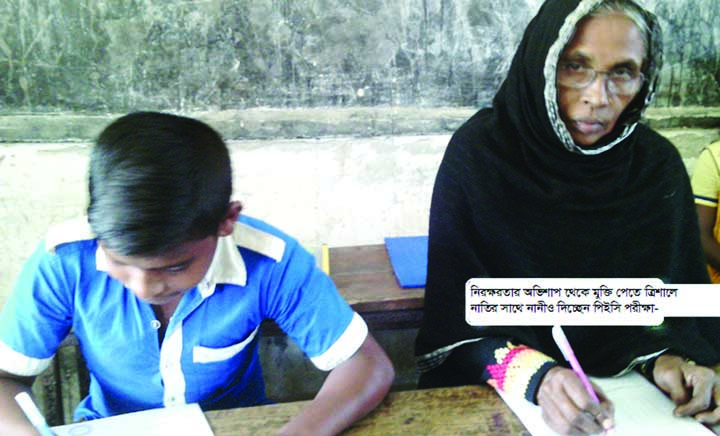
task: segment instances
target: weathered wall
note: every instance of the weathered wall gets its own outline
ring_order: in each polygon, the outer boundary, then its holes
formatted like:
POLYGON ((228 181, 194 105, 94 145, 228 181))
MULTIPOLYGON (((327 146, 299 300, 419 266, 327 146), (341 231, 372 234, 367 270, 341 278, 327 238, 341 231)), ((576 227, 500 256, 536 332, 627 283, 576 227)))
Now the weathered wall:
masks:
MULTIPOLYGON (((317 253, 321 242, 334 246, 381 243, 386 236, 426 234, 431 191, 436 172, 450 134, 419 136, 381 136, 370 138, 345 137, 313 139, 229 141, 234 169, 234 196, 244 202, 246 213, 269 221, 297 238, 310 250, 317 253)), ((85 143, 54 144, 13 144, 0 147, 0 240, 4 244, 0 254, 0 308, 4 303, 19 268, 50 225, 83 214, 87 204, 86 172, 89 144, 85 143)), ((690 171, 702 146, 720 139, 719 129, 670 129, 662 131, 680 150, 690 171)))
MULTIPOLYGON (((41 111, 45 110, 123 112, 134 109, 199 110, 234 109, 260 106, 293 107, 340 105, 379 105, 480 106, 488 103, 500 83, 523 28, 540 5, 541 0, 300 0, 214 0, 192 1, 113 0, 0 0, 0 104, 4 110, 41 111)), ((666 59, 663 84, 657 106, 720 105, 720 3, 716 0, 644 0, 647 7, 657 12, 665 29, 666 59)))

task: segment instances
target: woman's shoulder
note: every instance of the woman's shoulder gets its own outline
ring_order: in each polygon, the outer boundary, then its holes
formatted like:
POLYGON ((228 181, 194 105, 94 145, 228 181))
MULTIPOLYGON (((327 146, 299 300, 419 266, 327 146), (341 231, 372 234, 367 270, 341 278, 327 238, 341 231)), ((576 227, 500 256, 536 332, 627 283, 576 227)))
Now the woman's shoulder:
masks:
POLYGON ((465 179, 469 177, 473 179, 483 173, 482 169, 487 165, 488 161, 486 154, 493 140, 492 136, 488 132, 488 115, 485 110, 481 110, 464 122, 451 136, 445 150, 439 171, 444 174, 454 174, 455 177, 465 179))
POLYGON ((636 128, 636 133, 638 136, 636 143, 636 148, 640 157, 659 163, 674 164, 682 164, 682 157, 676 145, 666 137, 655 130, 644 124, 638 124, 636 128))
POLYGON ((671 141, 656 130, 647 125, 648 124, 638 123, 636 127, 636 133, 639 139, 638 144, 649 146, 674 147, 671 141))
POLYGON ((456 143, 461 145, 471 143, 475 143, 483 138, 493 128, 494 120, 494 111, 489 108, 485 108, 478 111, 468 119, 453 133, 451 142, 456 143))

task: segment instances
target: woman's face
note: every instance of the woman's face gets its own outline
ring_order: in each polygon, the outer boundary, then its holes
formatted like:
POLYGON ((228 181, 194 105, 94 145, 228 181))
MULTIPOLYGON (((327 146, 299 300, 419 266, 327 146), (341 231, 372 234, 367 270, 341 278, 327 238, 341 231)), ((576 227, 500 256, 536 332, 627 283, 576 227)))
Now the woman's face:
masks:
MULTIPOLYGON (((632 71, 637 73, 641 71, 645 50, 641 31, 627 16, 617 13, 613 13, 606 16, 591 17, 580 22, 572 39, 565 47, 560 57, 560 63, 567 68, 591 68, 597 72, 619 72, 632 71)), ((585 87, 574 87, 558 84, 558 100, 560 115, 575 143, 581 146, 590 146, 612 131, 620 115, 636 95, 642 82, 640 78, 636 91, 628 95, 621 95, 608 89, 608 74, 600 73, 585 87)))

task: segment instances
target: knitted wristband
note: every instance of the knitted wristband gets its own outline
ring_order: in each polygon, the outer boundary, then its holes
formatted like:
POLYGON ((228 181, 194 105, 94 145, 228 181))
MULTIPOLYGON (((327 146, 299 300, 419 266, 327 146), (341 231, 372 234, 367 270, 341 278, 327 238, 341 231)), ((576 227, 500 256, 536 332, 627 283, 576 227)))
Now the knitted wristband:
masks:
POLYGON ((534 401, 535 392, 541 375, 557 363, 553 359, 538 351, 523 345, 516 346, 508 342, 506 346, 495 350, 495 356, 496 364, 489 364, 486 368, 490 375, 488 383, 496 389, 512 396, 522 396, 530 401, 534 401))

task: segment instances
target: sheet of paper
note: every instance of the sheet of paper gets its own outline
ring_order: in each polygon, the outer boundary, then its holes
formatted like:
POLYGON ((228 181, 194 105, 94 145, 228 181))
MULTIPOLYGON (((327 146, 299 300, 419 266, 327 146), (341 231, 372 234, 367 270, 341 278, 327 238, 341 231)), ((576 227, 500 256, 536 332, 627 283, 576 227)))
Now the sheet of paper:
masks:
POLYGON ((213 436, 212 431, 200 407, 196 404, 189 404, 180 406, 148 410, 139 412, 124 414, 102 419, 61 426, 53 427, 53 431, 59 436, 125 436, 129 435, 136 436, 192 435, 197 436, 213 436))
MULTIPOLYGON (((675 407, 671 400, 641 375, 634 371, 621 377, 613 378, 590 378, 593 382, 601 388, 606 395, 614 403, 616 424, 611 436, 634 436, 642 434, 651 434, 655 436, 706 436, 714 434, 711 430, 690 418, 682 418, 676 417, 671 413, 675 407)), ((555 432, 548 427, 542 419, 540 407, 522 399, 504 397, 499 391, 501 396, 533 436, 558 436, 555 432)))

